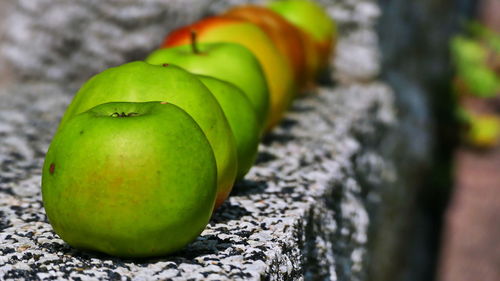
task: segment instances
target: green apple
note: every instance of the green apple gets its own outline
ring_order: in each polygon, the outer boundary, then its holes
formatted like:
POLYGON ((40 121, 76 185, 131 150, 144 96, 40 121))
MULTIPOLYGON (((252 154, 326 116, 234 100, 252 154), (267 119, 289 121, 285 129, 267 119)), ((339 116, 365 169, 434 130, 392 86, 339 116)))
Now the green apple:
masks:
POLYGON ((337 36, 337 32, 335 23, 331 17, 326 13, 325 9, 313 1, 307 0, 284 0, 280 1, 273 1, 269 3, 268 7, 278 13, 301 29, 311 37, 314 42, 318 54, 319 70, 324 69, 328 64, 330 55, 337 36))
POLYGON ((236 177, 237 165, 237 155, 234 136, 221 108, 211 93, 195 75, 173 65, 157 66, 142 62, 132 62, 120 66, 108 69, 90 79, 78 92, 69 106, 60 124, 60 130, 75 115, 102 103, 121 101, 128 102, 165 101, 177 105, 188 113, 200 126, 207 137, 214 151, 218 170, 218 191, 216 206, 220 205, 230 193, 236 177))
POLYGON ((179 46, 189 44, 193 41, 192 36, 193 31, 196 31, 198 42, 228 42, 240 44, 250 50, 257 58, 262 67, 269 89, 270 103, 267 122, 265 130, 269 131, 280 122, 284 115, 297 91, 296 85, 298 81, 294 79, 291 67, 282 53, 280 53, 275 44, 261 28, 254 24, 241 19, 232 18, 227 16, 216 16, 206 18, 187 26, 185 26, 171 32, 165 39, 162 48, 179 46))
POLYGON ((238 44, 230 43, 201 43, 191 42, 191 45, 184 45, 170 48, 160 49, 154 52, 147 57, 146 62, 153 64, 161 65, 165 63, 171 63, 179 66, 187 70, 192 73, 210 76, 227 81, 239 87, 246 95, 251 102, 255 110, 258 114, 259 121, 263 127, 268 114, 269 106, 269 94, 265 77, 260 64, 255 56, 246 48, 238 44))
POLYGON ((487 64, 488 58, 488 54, 487 50, 480 42, 460 36, 456 36, 451 42, 451 50, 456 67, 459 80, 465 84, 467 93, 482 97, 494 97, 500 89, 500 80, 494 70, 490 69, 487 64))
POLYGON ((213 77, 199 75, 200 81, 202 81, 212 93, 219 103, 227 119, 235 137, 238 157, 238 166, 237 179, 242 179, 250 169, 256 159, 260 133, 260 127, 256 113, 250 101, 239 88, 232 84, 213 77))
POLYGON ((42 177, 42 193, 44 206, 49 220, 57 234, 70 245, 82 249, 94 250, 121 257, 146 257, 163 255, 178 251, 196 238, 206 226, 211 216, 214 205, 217 187, 217 173, 214 155, 209 143, 200 127, 187 113, 175 105, 157 102, 137 103, 119 103, 102 104, 75 116, 62 127, 53 139, 45 159, 42 177))

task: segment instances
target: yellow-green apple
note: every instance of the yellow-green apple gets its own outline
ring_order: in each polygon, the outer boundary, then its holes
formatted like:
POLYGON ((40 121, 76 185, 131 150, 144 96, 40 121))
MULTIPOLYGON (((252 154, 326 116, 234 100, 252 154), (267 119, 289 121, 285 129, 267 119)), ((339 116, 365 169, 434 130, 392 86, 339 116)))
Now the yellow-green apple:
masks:
POLYGON ((237 167, 237 155, 234 137, 222 110, 217 101, 211 93, 196 76, 178 67, 171 65, 159 66, 137 61, 129 63, 116 67, 108 69, 96 75, 83 85, 74 98, 63 117, 59 128, 62 129, 69 120, 77 114, 85 111, 99 104, 118 101, 129 102, 165 101, 177 105, 193 117, 206 135, 214 151, 218 172, 218 191, 216 203, 216 207, 220 205, 230 193, 236 177, 237 167))
POLYGON ((290 66, 284 57, 280 53, 270 38, 262 29, 255 25, 246 21, 227 17, 218 16, 203 19, 191 25, 180 28, 175 30, 166 37, 162 47, 172 47, 191 43, 191 34, 193 31, 197 33, 197 37, 200 42, 230 42, 240 44, 252 51, 261 64, 267 81, 270 95, 270 108, 266 128, 266 130, 269 130, 280 122, 284 113, 289 106, 296 90, 290 66))
POLYGON ((198 75, 199 78, 215 97, 219 103, 227 119, 235 137, 238 156, 238 168, 237 179, 242 179, 247 172, 249 171, 255 160, 257 155, 258 145, 260 137, 260 126, 258 122, 257 115, 250 101, 240 89, 231 83, 209 76, 198 75))
POLYGON ((246 95, 252 104, 258 115, 258 120, 262 129, 267 118, 269 107, 269 94, 265 77, 260 64, 251 51, 241 45, 232 43, 197 43, 194 35, 191 44, 176 47, 159 49, 150 54, 145 61, 149 63, 159 65, 166 63, 170 63, 181 67, 192 73, 197 74, 210 76, 230 82, 240 88, 246 95))
POLYGON ((336 26, 332 18, 326 13, 325 9, 313 1, 307 0, 284 0, 282 1, 274 1, 269 3, 269 7, 273 10, 278 13, 304 31, 314 40, 317 51, 319 55, 319 71, 327 67, 332 52, 332 48, 336 39, 336 26))
POLYGON ((44 206, 49 220, 57 234, 70 245, 81 249, 94 250, 121 257, 146 257, 164 255, 179 250, 196 238, 207 225, 213 210, 217 187, 217 173, 214 155, 209 143, 200 127, 185 111, 172 104, 156 102, 138 103, 119 103, 101 104, 70 119, 58 132, 53 139, 45 159, 42 176, 42 193, 44 206))
POLYGON ((301 36, 297 27, 296 27, 287 20, 277 13, 265 7, 248 4, 246 5, 235 6, 223 14, 225 16, 241 19, 255 24, 261 28, 270 38, 282 54, 288 61, 292 68, 295 80, 302 86, 305 81, 305 52, 301 36))

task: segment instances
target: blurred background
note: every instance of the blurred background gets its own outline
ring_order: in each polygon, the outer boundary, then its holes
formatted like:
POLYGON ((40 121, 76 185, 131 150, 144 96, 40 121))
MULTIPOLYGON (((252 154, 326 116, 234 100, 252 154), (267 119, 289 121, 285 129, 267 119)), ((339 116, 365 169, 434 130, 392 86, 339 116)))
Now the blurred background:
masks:
POLYGON ((500 0, 483 0, 470 2, 462 1, 463 17, 459 23, 459 32, 451 37, 450 52, 454 69, 454 74, 451 82, 457 103, 456 112, 460 133, 460 144, 454 153, 454 185, 449 204, 444 214, 444 220, 439 247, 440 255, 437 272, 438 280, 500 280, 500 219, 498 215, 500 211, 500 150, 498 145, 500 132, 500 0))
MULTIPOLYGON (((500 65, 500 0, 378 0, 381 11, 378 29, 382 68, 380 76, 390 84, 398 94, 398 103, 411 106, 414 96, 425 96, 433 122, 435 138, 433 149, 433 163, 418 192, 417 207, 414 217, 413 235, 409 237, 407 251, 403 253, 403 262, 397 273, 393 272, 384 280, 431 280, 448 281, 477 280, 488 281, 500 280, 500 65)), ((0 87, 27 81, 51 81, 72 92, 93 74, 110 66, 142 57, 160 44, 162 22, 169 21, 172 29, 193 21, 201 14, 207 14, 220 9, 216 1, 171 1, 172 10, 198 10, 192 16, 175 14, 155 7, 165 1, 155 0, 142 7, 139 1, 90 1, 75 6, 64 0, 0 0, 0 87), (122 29, 101 29, 100 20, 110 21, 122 29), (134 9, 116 9, 129 4, 134 9), (123 29, 128 31, 127 38, 123 37, 123 29), (157 27, 150 25, 151 21, 157 21, 157 27)))
MULTIPOLYGON (((430 173, 418 193, 418 210, 415 214, 414 238, 409 240, 413 245, 407 256, 409 268, 400 280, 440 280, 444 281, 479 280, 500 280, 500 219, 498 215, 500 208, 500 151, 499 147, 500 127, 500 63, 500 0, 421 1, 410 3, 403 1, 379 1, 383 11, 379 29, 384 68, 383 76, 399 92, 410 93, 409 87, 426 93, 433 116, 435 143, 433 150, 434 159, 430 173)), ((400 93, 399 100, 409 99, 400 93)))

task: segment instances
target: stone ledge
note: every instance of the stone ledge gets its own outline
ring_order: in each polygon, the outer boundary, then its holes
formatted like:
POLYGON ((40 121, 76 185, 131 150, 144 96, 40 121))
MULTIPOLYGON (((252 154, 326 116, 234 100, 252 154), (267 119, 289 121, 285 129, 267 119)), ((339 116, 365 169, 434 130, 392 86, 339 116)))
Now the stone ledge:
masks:
POLYGON ((141 280, 150 278, 186 280, 190 278, 215 280, 258 279, 265 276, 271 279, 296 279, 306 277, 328 277, 334 280, 339 272, 353 276, 362 276, 366 268, 366 257, 369 219, 353 159, 363 159, 367 163, 365 171, 382 184, 393 179, 394 172, 389 163, 374 151, 365 151, 358 138, 377 140, 382 132, 396 125, 391 90, 381 83, 319 89, 318 94, 298 99, 281 126, 265 139, 261 147, 258 161, 244 181, 238 183, 229 200, 214 215, 208 227, 198 239, 177 255, 160 259, 139 261, 123 260, 74 250, 56 236, 47 222, 42 206, 40 191, 40 173, 44 151, 48 146, 53 129, 69 98, 49 85, 39 85, 11 90, 10 103, 2 105, 0 117, 0 134, 9 136, 0 140, 2 149, 0 161, 3 172, 0 183, 0 253, 0 274, 4 279, 25 277, 29 279, 70 278, 129 278, 141 280), (381 171, 371 171, 376 165, 381 171))

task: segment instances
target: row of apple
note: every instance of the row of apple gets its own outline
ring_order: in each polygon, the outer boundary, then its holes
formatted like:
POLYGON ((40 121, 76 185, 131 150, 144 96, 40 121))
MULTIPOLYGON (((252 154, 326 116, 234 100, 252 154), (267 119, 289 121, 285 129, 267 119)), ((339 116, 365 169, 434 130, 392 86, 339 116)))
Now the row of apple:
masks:
POLYGON ((157 256, 177 251, 196 238, 206 226, 214 209, 220 206, 228 196, 235 181, 244 177, 255 161, 260 136, 277 125, 296 94, 314 85, 315 79, 327 66, 335 36, 334 23, 320 6, 308 0, 286 0, 269 3, 268 7, 248 5, 234 7, 221 15, 204 19, 171 32, 166 38, 161 48, 148 56, 144 62, 137 61, 108 69, 94 76, 78 91, 63 117, 45 159, 42 180, 42 192, 45 210, 56 233, 69 244, 77 248, 95 250, 118 256, 136 257, 157 256))

